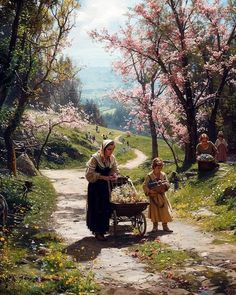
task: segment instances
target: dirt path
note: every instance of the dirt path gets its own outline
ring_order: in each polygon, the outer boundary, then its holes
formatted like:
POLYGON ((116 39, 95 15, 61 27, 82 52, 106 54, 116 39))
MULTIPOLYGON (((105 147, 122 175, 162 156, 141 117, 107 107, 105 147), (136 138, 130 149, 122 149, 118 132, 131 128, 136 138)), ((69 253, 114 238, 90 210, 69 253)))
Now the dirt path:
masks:
POLYGON ((147 156, 140 151, 136 149, 133 149, 135 153, 136 157, 134 159, 127 161, 127 163, 120 165, 119 164, 119 168, 132 169, 134 167, 136 167, 143 163, 145 160, 146 162, 147 156))
POLYGON ((124 232, 115 238, 110 234, 107 242, 100 242, 96 241, 87 228, 85 222, 87 181, 84 177, 84 170, 43 170, 42 173, 51 179, 58 194, 58 201, 57 208, 53 215, 54 225, 54 229, 66 240, 68 253, 74 256, 80 261, 85 263, 94 270, 97 279, 103 286, 102 291, 98 294, 107 295, 112 295, 127 294, 131 295, 152 294, 199 294, 203 295, 222 294, 236 294, 236 293, 211 293, 218 288, 219 282, 212 283, 204 274, 204 270, 209 269, 220 274, 225 272, 234 279, 230 282, 230 290, 236 290, 236 258, 235 247, 228 245, 219 245, 217 246, 212 244, 213 236, 203 233, 193 226, 180 221, 176 219, 171 225, 175 233, 166 235, 160 231, 156 235, 150 234, 151 225, 148 221, 146 239, 151 240, 159 239, 169 244, 178 249, 196 250, 204 259, 203 264, 197 265, 191 263, 185 268, 181 270, 185 273, 194 274, 199 277, 200 286, 204 286, 204 293, 193 293, 186 290, 190 288, 172 278, 167 278, 162 274, 154 274, 147 271, 144 265, 127 253, 127 247, 133 244, 141 242, 139 238, 132 235, 132 233, 124 232), (205 292, 208 289, 209 293, 205 292))
MULTIPOLYGON (((141 164, 147 160, 147 156, 142 152, 139 150, 134 148, 133 150, 136 156, 135 158, 128 161, 124 164, 119 165, 119 168, 131 169, 135 167, 137 167, 141 164)), ((117 144, 121 144, 122 146, 122 142, 120 140, 120 136, 117 136, 114 140, 117 144)))

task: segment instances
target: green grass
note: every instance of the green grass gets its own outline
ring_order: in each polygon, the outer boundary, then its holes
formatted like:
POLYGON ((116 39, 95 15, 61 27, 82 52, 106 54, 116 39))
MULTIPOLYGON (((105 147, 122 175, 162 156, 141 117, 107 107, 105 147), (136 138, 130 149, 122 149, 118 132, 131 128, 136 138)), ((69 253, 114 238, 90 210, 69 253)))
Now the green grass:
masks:
MULTIPOLYGON (((49 147, 53 147, 54 152, 60 155, 58 159, 50 160, 43 157, 40 166, 42 168, 60 169, 79 168, 85 167, 86 162, 89 160, 90 156, 100 148, 103 140, 103 135, 106 135, 110 139, 114 140, 119 137, 121 143, 122 139, 129 142, 130 148, 136 148, 140 150, 145 154, 146 154, 149 160, 149 167, 151 167, 151 137, 132 134, 128 136, 126 131, 111 129, 99 126, 99 134, 96 130, 96 125, 88 124, 80 130, 72 129, 59 126, 55 129, 50 138, 48 145, 49 147), (90 133, 91 136, 95 136, 96 140, 93 142, 86 138, 86 133, 90 133), (72 149, 74 149, 78 154, 76 158, 71 157, 72 149)), ((134 152, 130 149, 128 149, 126 144, 118 144, 117 142, 114 154, 116 155, 118 163, 122 164, 134 158, 135 156, 134 152)), ((161 158, 173 162, 173 156, 170 150, 164 141, 158 138, 159 153, 161 158)), ((176 169, 175 164, 167 164, 165 170, 168 173, 176 169)), ((179 148, 175 147, 175 149, 180 159, 183 157, 183 153, 179 148)), ((41 133, 40 137, 42 141, 44 137, 41 133)))
POLYGON ((188 218, 206 230, 221 234, 224 232, 224 235, 229 240, 236 242, 236 237, 235 233, 236 225, 236 212, 235 197, 224 200, 224 191, 230 187, 236 187, 236 167, 225 164, 221 164, 221 169, 214 174, 210 174, 203 177, 196 176, 182 184, 181 189, 174 193, 171 197, 172 206, 180 217, 188 218), (208 210, 209 214, 196 214, 197 211, 203 209, 203 208, 208 210), (222 199, 221 203, 218 202, 222 199))
MULTIPOLYGON (((140 150, 149 157, 150 159, 152 155, 151 144, 151 137, 149 136, 144 136, 131 134, 131 136, 129 137, 125 136, 125 139, 129 141, 131 147, 136 148, 140 150)), ((165 140, 159 139, 158 140, 158 145, 159 157, 163 159, 164 160, 173 160, 173 156, 170 150, 164 141, 165 140)), ((180 159, 183 157, 183 153, 180 149, 180 148, 175 147, 175 150, 180 159)))
POLYGON ((36 176, 31 179, 33 183, 33 187, 32 192, 28 193, 28 197, 32 205, 31 209, 28 213, 24 220, 24 223, 30 226, 38 226, 42 227, 47 226, 51 216, 51 214, 54 210, 56 205, 56 193, 49 179, 42 176, 36 176))
MULTIPOLYGON (((64 252, 64 245, 62 239, 59 237, 50 229, 51 215, 54 210, 56 202, 56 194, 48 178, 37 176, 29 180, 33 180, 33 190, 27 195, 31 208, 24 211, 24 206, 19 206, 19 213, 26 216, 20 224, 11 223, 5 228, 0 229, 0 294, 32 295, 61 293, 68 294, 90 294, 94 292, 99 288, 94 279, 93 273, 89 271, 79 264, 73 261, 71 257, 64 252)), ((18 184, 19 180, 14 178, 2 177, 2 183, 10 188, 6 193, 13 194, 13 199, 15 198, 14 181, 18 184)))
POLYGON ((131 247, 129 251, 132 251, 134 257, 138 257, 139 259, 147 264, 151 271, 158 271, 175 269, 185 265, 188 260, 192 259, 200 261, 200 259, 195 253, 191 252, 178 250, 174 250, 157 240, 153 241, 149 241, 142 244, 131 247))

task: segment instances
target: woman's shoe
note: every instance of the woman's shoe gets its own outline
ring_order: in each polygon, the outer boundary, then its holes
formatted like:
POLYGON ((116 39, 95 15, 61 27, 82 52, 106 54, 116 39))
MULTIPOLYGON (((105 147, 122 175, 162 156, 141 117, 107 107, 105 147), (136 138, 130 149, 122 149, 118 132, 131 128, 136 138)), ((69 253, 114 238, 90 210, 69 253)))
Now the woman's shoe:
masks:
POLYGON ((96 233, 95 236, 95 238, 99 241, 106 241, 107 240, 104 236, 104 235, 100 233, 96 233))

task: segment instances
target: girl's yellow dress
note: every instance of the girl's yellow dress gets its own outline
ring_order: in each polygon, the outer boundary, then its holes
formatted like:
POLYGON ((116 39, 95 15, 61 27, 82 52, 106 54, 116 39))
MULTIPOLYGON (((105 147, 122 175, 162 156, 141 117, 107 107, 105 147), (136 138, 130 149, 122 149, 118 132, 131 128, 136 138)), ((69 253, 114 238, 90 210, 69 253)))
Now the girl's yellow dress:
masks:
POLYGON ((172 211, 171 205, 165 193, 168 189, 169 189, 170 185, 167 178, 165 173, 161 171, 160 177, 161 178, 157 179, 152 170, 145 178, 143 185, 143 189, 146 196, 148 196, 150 191, 149 184, 149 182, 152 182, 156 180, 160 180, 164 183, 161 187, 153 188, 156 192, 156 195, 153 197, 149 196, 150 206, 149 204, 148 214, 148 218, 150 218, 153 223, 161 222, 163 223, 167 223, 171 221, 172 221, 171 211, 172 211))

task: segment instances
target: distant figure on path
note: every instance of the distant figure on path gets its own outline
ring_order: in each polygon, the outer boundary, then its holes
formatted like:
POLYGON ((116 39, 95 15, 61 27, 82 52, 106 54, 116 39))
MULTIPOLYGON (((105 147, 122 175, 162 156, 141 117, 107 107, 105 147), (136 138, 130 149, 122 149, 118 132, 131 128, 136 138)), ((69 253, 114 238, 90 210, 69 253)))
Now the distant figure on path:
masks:
POLYGON ((104 140, 100 149, 97 153, 93 154, 91 158, 87 163, 86 178, 89 182, 88 187, 87 210, 87 214, 86 219, 88 228, 92 231, 96 239, 100 241, 104 241, 107 239, 104 235, 109 229, 109 220, 111 212, 110 201, 109 180, 115 180, 119 172, 117 162, 113 153, 115 148, 115 144, 113 140, 108 139, 104 140))
POLYGON ((199 143, 196 148, 196 154, 198 163, 198 167, 199 171, 203 171, 212 170, 219 166, 220 165, 216 163, 217 147, 210 141, 208 136, 206 133, 202 133, 199 138, 199 143))
POLYGON ((219 131, 218 134, 217 139, 215 143, 215 144, 217 148, 218 152, 216 156, 217 161, 220 162, 226 162, 227 158, 227 153, 228 145, 225 139, 222 131, 219 131))
POLYGON ((172 184, 173 182, 174 187, 174 191, 175 190, 179 189, 179 184, 180 178, 177 172, 173 171, 171 174, 170 179, 169 179, 172 184))
POLYGON ((163 161, 159 158, 155 158, 152 162, 152 170, 145 178, 143 185, 143 189, 146 196, 149 196, 150 203, 149 207, 148 216, 153 223, 153 227, 152 232, 158 231, 158 222, 162 222, 162 226, 164 231, 169 232, 174 232, 168 228, 168 222, 172 222, 171 210, 171 206, 169 201, 165 193, 170 187, 167 177, 165 173, 161 171, 164 165, 163 161))

